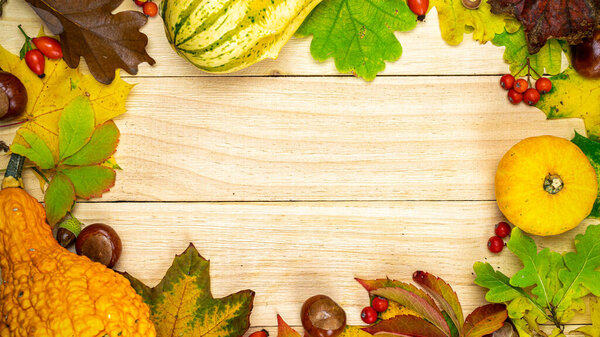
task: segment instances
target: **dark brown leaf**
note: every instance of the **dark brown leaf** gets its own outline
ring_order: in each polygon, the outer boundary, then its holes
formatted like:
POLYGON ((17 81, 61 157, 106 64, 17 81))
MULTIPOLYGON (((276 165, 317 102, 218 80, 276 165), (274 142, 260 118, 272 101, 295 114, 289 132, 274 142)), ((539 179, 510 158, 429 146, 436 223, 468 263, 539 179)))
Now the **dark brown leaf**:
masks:
POLYGON ((110 13, 117 8, 123 0, 26 0, 48 26, 54 34, 60 35, 65 62, 72 68, 76 68, 79 64, 81 55, 85 58, 92 75, 101 83, 108 84, 112 82, 117 68, 121 68, 131 74, 137 74, 139 63, 146 62, 152 65, 156 62, 148 55, 145 49, 148 42, 147 36, 138 30, 146 23, 147 17, 140 12, 132 11, 125 11, 114 14, 110 13))
POLYGON ((600 9, 600 0, 489 0, 488 2, 492 7, 491 11, 495 14, 510 14, 520 21, 523 25, 530 54, 536 54, 545 44, 547 39, 554 38, 563 39, 572 44, 578 44, 585 38, 591 36, 595 27, 600 23, 599 13, 600 9))

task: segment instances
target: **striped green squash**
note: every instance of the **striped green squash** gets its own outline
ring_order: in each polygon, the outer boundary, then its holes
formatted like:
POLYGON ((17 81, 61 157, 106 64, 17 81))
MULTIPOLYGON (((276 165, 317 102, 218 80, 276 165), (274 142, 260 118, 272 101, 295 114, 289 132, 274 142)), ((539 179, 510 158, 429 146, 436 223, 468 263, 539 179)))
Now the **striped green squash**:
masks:
POLYGON ((288 41, 310 12, 321 0, 163 0, 161 4, 161 15, 164 21, 167 38, 176 52, 204 71, 222 73, 240 70, 266 58, 276 58, 284 44, 288 41))

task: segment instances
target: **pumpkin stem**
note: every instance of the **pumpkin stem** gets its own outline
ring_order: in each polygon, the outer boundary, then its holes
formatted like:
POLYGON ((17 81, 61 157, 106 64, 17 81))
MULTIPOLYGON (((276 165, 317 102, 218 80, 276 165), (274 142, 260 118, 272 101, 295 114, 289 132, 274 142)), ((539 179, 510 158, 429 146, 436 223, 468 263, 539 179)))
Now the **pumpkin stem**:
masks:
POLYGON ((23 188, 23 183, 22 179, 21 174, 25 160, 23 156, 13 153, 10 158, 5 174, 5 176, 2 182, 2 189, 7 188, 15 188, 13 187, 23 188))
POLYGON ((547 174, 549 175, 545 178, 543 186, 545 191, 551 194, 556 194, 562 190, 564 186, 564 184, 560 176, 556 174, 547 174))

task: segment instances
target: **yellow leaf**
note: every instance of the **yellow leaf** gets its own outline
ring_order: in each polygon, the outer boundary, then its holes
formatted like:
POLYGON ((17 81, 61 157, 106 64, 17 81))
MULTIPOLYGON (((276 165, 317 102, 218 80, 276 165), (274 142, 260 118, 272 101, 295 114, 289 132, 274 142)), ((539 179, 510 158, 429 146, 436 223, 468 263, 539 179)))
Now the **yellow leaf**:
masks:
POLYGON ((575 331, 590 337, 600 337, 600 299, 596 297, 590 298, 590 303, 591 317, 592 325, 586 326, 581 327, 575 330, 575 331))
POLYGON ((382 313, 381 314, 381 319, 385 320, 400 315, 411 315, 419 317, 423 317, 422 316, 411 310, 401 305, 394 301, 389 301, 388 309, 382 313))
MULTIPOLYGON (((26 112, 22 118, 26 121, 20 128, 30 130, 37 134, 49 147, 56 161, 58 162, 58 121, 63 108, 76 97, 83 95, 89 97, 95 114, 95 124, 99 125, 125 112, 125 102, 128 95, 133 86, 122 80, 118 74, 116 79, 109 85, 105 85, 98 82, 90 75, 84 75, 77 69, 70 69, 63 60, 46 60, 45 72, 46 76, 42 79, 38 78, 27 66, 25 62, 15 55, 0 46, 0 68, 13 74, 19 78, 27 89, 28 101, 26 112)), ((13 143, 26 144, 18 134, 13 143)))

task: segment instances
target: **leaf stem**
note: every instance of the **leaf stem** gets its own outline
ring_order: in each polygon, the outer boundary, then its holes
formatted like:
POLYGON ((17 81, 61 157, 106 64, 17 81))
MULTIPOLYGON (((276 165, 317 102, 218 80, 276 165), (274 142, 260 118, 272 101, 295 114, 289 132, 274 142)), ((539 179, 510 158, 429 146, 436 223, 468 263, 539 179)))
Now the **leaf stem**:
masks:
POLYGON ((8 127, 22 124, 26 122, 27 122, 27 120, 23 120, 21 121, 12 123, 1 125, 0 124, 0 128, 8 127))
POLYGON ((32 170, 33 170, 45 180, 45 182, 49 184, 50 182, 49 180, 42 171, 38 168, 34 166, 30 168, 32 168, 32 170))

